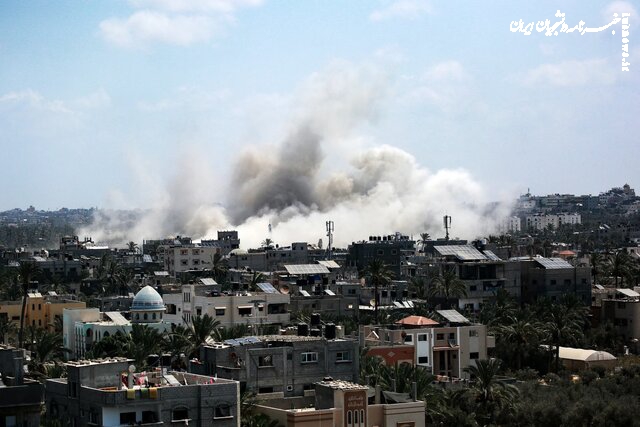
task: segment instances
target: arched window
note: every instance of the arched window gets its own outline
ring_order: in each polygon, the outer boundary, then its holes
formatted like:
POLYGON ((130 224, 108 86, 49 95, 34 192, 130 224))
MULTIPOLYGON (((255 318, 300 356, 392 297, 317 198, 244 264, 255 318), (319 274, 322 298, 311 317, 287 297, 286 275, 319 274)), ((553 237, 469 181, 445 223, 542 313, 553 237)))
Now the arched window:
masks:
POLYGON ((86 337, 91 338, 93 334, 92 329, 87 329, 86 333, 86 337))
POLYGON ((143 316, 145 321, 146 319, 147 321, 148 317, 147 312, 146 314, 145 312, 143 316))
POLYGON ((106 338, 110 336, 110 333, 107 331, 105 331, 103 337, 104 338, 106 338))
POLYGON ((152 319, 155 320, 156 320, 156 313, 153 313, 152 315, 152 319))

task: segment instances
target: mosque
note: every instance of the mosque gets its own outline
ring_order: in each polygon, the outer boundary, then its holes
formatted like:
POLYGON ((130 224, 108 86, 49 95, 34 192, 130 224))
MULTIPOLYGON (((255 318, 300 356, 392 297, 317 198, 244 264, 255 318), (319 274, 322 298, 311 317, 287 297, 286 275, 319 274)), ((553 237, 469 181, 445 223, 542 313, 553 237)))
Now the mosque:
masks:
POLYGON ((95 343, 115 333, 130 334, 134 324, 142 324, 155 329, 162 333, 171 329, 171 324, 163 319, 164 314, 166 309, 161 295, 151 286, 144 286, 134 297, 127 318, 126 313, 117 311, 100 312, 98 308, 70 309, 65 309, 63 313, 63 346, 71 351, 66 355, 70 359, 82 359, 95 343))

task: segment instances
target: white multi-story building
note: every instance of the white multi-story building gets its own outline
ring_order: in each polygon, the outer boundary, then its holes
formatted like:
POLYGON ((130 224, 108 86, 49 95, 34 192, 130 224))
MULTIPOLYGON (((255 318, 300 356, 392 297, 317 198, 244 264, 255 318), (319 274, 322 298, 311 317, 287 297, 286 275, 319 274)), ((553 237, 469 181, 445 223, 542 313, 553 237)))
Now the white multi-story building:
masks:
POLYGON ((196 270, 206 270, 212 268, 214 256, 222 251, 220 247, 212 246, 205 246, 198 244, 191 244, 189 245, 162 245, 158 247, 158 257, 163 261, 165 270, 169 272, 170 275, 174 276, 179 273, 196 270))
POLYGON ((511 216, 506 218, 501 222, 499 226, 501 232, 505 233, 510 232, 521 232, 521 218, 517 216, 511 216))
POLYGON ((527 229, 544 230, 550 226, 556 229, 565 225, 572 225, 581 224, 581 215, 578 213, 563 213, 559 214, 548 214, 546 215, 542 214, 530 215, 526 216, 526 225, 527 229))
POLYGON ((375 346, 412 345, 415 349, 413 363, 430 369, 433 374, 456 378, 469 378, 469 374, 465 370, 468 366, 475 365, 476 360, 487 358, 487 350, 495 346, 495 338, 487 334, 487 326, 479 324, 473 324, 455 310, 438 310, 438 314, 443 320, 439 321, 417 316, 410 316, 398 322, 399 326, 393 329, 384 327, 370 326, 364 326, 362 337, 366 346, 375 346))
POLYGON ((212 286, 190 284, 181 286, 181 293, 164 293, 163 299, 167 309, 164 320, 176 325, 189 323, 193 317, 200 316, 207 314, 220 322, 220 326, 227 327, 239 324, 258 325, 279 324, 284 325, 289 323, 290 317, 288 310, 290 299, 289 294, 283 294, 271 287, 272 292, 235 292, 228 294, 215 291, 212 286))

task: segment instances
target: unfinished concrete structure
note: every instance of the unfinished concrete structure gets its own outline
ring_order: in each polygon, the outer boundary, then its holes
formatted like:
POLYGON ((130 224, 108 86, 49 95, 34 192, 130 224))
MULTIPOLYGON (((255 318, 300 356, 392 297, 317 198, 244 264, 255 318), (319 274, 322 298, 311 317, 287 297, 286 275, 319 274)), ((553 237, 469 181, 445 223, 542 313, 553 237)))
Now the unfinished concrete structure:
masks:
POLYGON ((42 383, 24 378, 24 351, 0 344, 0 426, 13 426, 36 427, 40 426, 40 416, 43 397, 43 388, 42 383))
POLYGON ((147 372, 136 373, 129 360, 122 358, 107 360, 68 362, 68 378, 46 380, 46 402, 47 416, 75 426, 99 425, 104 427, 127 425, 178 425, 240 427, 239 398, 239 383, 235 381, 173 371, 168 372, 162 368, 147 372))

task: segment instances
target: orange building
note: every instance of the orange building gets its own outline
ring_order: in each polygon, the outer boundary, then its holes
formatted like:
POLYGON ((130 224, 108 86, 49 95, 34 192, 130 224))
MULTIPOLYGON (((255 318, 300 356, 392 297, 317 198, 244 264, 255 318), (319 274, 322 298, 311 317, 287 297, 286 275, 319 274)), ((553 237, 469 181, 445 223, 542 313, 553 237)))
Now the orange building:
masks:
MULTIPOLYGON (((62 321, 62 314, 64 309, 81 308, 86 308, 87 303, 55 295, 43 295, 39 292, 33 290, 28 292, 27 303, 25 309, 25 326, 33 326, 53 330, 55 319, 58 318, 62 321)), ((0 317, 5 317, 19 327, 22 305, 22 299, 18 301, 0 301, 0 317)))

